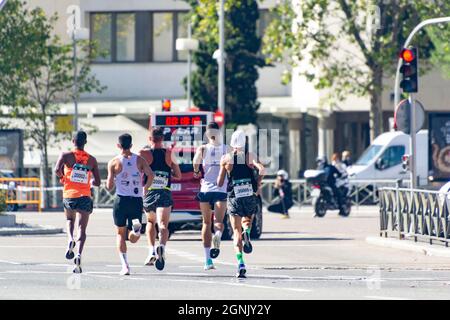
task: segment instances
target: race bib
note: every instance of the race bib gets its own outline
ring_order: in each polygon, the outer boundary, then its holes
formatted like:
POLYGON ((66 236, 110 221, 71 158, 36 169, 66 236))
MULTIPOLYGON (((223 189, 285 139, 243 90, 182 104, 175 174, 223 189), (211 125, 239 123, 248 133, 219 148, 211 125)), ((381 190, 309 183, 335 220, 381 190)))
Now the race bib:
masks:
POLYGON ((161 171, 155 171, 155 176, 152 183, 151 188, 154 189, 162 189, 167 187, 168 186, 169 176, 168 178, 169 174, 167 172, 161 171))
POLYGON ((70 177, 70 181, 75 183, 88 184, 89 182, 89 169, 87 166, 80 164, 75 164, 72 169, 72 171, 70 177))
POLYGON ((233 186, 234 193, 236 198, 239 198, 251 196, 254 194, 252 185, 250 179, 240 179, 242 180, 238 180, 234 181, 233 186))

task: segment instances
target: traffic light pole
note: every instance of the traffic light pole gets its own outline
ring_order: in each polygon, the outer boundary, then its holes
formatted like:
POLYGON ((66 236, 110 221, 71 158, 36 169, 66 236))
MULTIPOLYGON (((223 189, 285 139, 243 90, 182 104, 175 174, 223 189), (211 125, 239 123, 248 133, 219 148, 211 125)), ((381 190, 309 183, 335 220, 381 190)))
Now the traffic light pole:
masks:
POLYGON ((417 132, 416 125, 416 108, 415 103, 414 94, 410 93, 408 98, 410 106, 410 169, 411 189, 417 189, 417 180, 416 151, 416 130, 417 132))

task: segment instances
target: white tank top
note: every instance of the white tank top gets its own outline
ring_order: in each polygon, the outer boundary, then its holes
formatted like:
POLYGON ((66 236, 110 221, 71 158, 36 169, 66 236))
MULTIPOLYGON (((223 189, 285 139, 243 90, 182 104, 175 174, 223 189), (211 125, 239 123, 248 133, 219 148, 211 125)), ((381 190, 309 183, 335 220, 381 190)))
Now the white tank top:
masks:
POLYGON ((227 154, 227 147, 223 144, 216 146, 210 144, 206 144, 204 150, 204 155, 202 163, 203 167, 204 175, 203 179, 201 181, 201 187, 200 192, 221 192, 226 193, 227 187, 227 178, 225 177, 224 183, 222 187, 217 186, 217 179, 219 175, 220 167, 220 161, 223 155, 227 154))
POLYGON ((120 159, 122 166, 122 170, 115 178, 116 194, 122 196, 141 197, 143 196, 143 192, 142 175, 138 168, 137 163, 137 155, 132 153, 129 159, 121 155, 119 159, 120 159))

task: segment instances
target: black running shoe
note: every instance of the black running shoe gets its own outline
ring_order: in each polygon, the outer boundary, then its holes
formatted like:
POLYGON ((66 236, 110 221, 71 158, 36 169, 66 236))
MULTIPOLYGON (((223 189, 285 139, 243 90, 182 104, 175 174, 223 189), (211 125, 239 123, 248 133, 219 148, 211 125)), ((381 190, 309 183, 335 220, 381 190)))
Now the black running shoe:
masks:
POLYGON ((155 262, 155 267, 160 271, 164 269, 165 265, 165 256, 164 247, 160 246, 158 246, 156 250, 158 258, 157 259, 155 262))
POLYGON ((245 264, 241 263, 238 266, 238 271, 236 275, 237 278, 246 278, 246 268, 245 264))
POLYGON ((81 262, 81 256, 77 256, 74 260, 75 268, 74 266, 73 273, 77 273, 80 274, 82 273, 81 262))
POLYGON ((68 247, 66 251, 65 257, 69 260, 73 259, 75 255, 73 251, 76 245, 76 242, 72 240, 72 241, 69 242, 68 247))
POLYGON ((252 246, 250 239, 250 235, 245 231, 244 230, 242 234, 243 242, 243 249, 244 253, 249 254, 251 253, 253 249, 252 246))
POLYGON ((212 240, 213 246, 214 247, 210 249, 210 256, 212 259, 216 259, 219 256, 220 252, 220 237, 218 234, 214 234, 212 240))

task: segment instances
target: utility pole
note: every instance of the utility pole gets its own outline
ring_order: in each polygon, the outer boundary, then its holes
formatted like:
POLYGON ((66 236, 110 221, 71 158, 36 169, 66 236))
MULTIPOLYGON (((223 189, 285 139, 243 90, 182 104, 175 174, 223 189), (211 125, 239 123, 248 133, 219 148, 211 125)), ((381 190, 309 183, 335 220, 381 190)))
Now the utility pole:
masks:
POLYGON ((72 33, 73 49, 73 63, 74 75, 73 92, 74 114, 74 130, 76 133, 79 129, 78 120, 78 101, 77 97, 78 93, 78 81, 77 60, 77 54, 76 33, 77 28, 76 19, 76 12, 74 9, 73 14, 73 29, 72 33))
POLYGON ((218 68, 218 109, 225 115, 225 24, 224 19, 225 21, 224 10, 224 0, 220 0, 219 21, 219 45, 218 68))

